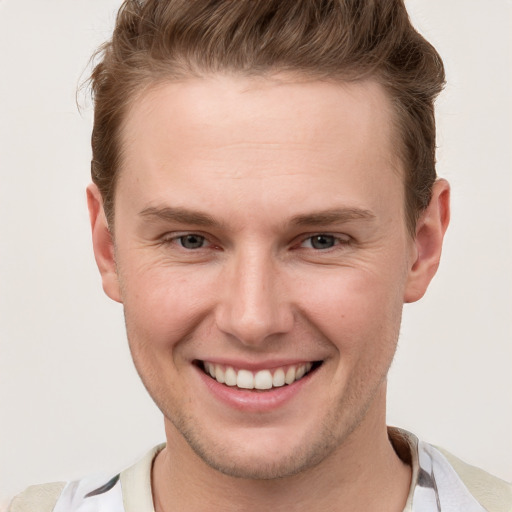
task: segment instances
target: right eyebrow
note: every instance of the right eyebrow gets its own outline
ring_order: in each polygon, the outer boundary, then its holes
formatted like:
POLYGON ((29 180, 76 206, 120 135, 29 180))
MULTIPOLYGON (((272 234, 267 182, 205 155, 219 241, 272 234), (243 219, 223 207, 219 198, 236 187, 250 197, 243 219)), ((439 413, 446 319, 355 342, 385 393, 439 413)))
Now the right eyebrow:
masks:
POLYGON ((220 225, 211 215, 202 212, 179 207, 147 207, 140 212, 139 215, 151 221, 160 221, 173 222, 181 224, 186 224, 204 227, 211 227, 220 225))

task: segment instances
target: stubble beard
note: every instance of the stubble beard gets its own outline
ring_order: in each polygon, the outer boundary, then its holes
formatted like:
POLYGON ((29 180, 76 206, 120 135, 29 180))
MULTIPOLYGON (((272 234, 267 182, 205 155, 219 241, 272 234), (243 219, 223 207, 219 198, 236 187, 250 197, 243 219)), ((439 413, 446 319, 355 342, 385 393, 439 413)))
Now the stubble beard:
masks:
POLYGON ((282 479, 303 473, 318 466, 327 459, 334 456, 342 447, 354 431, 361 425, 386 379, 387 371, 377 383, 365 402, 356 411, 350 400, 342 399, 342 403, 323 420, 321 425, 317 425, 315 431, 306 433, 296 444, 296 448, 288 454, 282 456, 277 460, 271 460, 253 457, 245 458, 243 453, 238 457, 234 457, 230 450, 229 440, 224 444, 214 441, 206 434, 195 427, 196 423, 193 417, 177 414, 167 414, 168 408, 157 403, 167 420, 193 451, 207 466, 228 476, 241 479, 256 480, 271 480, 282 479), (349 409, 351 414, 342 414, 349 409))
MULTIPOLYGON (((196 428, 197 421, 193 416, 185 414, 178 405, 166 402, 166 389, 155 390, 144 376, 153 373, 149 367, 144 371, 136 355, 137 349, 130 341, 130 330, 125 316, 129 344, 136 369, 147 391, 168 422, 196 455, 209 467, 231 477, 252 480, 275 480, 294 476, 314 468, 340 450, 354 431, 363 423, 367 414, 384 385, 384 400, 387 375, 392 362, 397 345, 395 340, 385 367, 381 368, 381 373, 369 391, 364 384, 369 375, 360 375, 358 381, 350 392, 344 394, 337 405, 332 408, 314 431, 305 433, 291 453, 273 461, 254 457, 244 458, 243 452, 239 458, 233 457, 229 440, 224 443, 217 442, 201 429, 196 428), (361 402, 361 396, 366 396, 365 401, 361 402)), ((399 323, 394 340, 398 339, 399 323)))

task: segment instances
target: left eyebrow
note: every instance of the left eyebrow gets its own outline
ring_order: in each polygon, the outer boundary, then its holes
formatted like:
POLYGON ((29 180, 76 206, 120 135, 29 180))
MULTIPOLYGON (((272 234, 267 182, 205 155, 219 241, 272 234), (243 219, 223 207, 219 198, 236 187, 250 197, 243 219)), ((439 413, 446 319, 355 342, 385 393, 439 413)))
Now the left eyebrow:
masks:
POLYGON ((152 221, 160 220, 185 224, 195 225, 205 227, 212 227, 218 225, 218 222, 211 216, 209 214, 198 211, 183 208, 163 207, 147 207, 141 211, 139 215, 152 221))
POLYGON ((355 220, 372 220, 377 217, 369 210, 356 208, 341 208, 339 209, 332 209, 294 216, 291 220, 291 224, 298 226, 324 225, 331 224, 340 224, 355 220))

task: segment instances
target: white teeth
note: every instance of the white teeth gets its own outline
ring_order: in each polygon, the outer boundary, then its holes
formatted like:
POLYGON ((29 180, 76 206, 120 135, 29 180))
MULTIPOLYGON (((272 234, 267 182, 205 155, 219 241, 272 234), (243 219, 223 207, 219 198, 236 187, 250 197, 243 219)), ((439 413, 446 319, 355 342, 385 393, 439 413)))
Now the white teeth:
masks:
POLYGON ((220 383, 225 383, 225 373, 221 366, 219 365, 215 365, 215 374, 214 378, 220 383))
POLYGON ((205 372, 220 383, 231 387, 235 386, 241 389, 248 389, 267 390, 273 387, 281 387, 286 384, 289 385, 300 379, 310 371, 312 367, 312 363, 307 363, 299 365, 292 365, 285 368, 284 367, 273 370, 261 370, 254 373, 252 371, 243 369, 237 370, 230 366, 226 367, 208 362, 204 362, 204 366, 205 372))
POLYGON ((279 368, 275 372, 273 376, 272 383, 274 387, 280 387, 284 385, 285 383, 285 374, 283 369, 279 368))
POLYGON ((296 371, 295 367, 292 366, 288 368, 288 369, 285 376, 285 383, 289 385, 290 384, 291 384, 295 381, 296 371))
POLYGON ((271 372, 268 370, 263 370, 257 372, 254 378, 254 387, 261 390, 270 389, 272 388, 273 381, 271 372))
POLYGON ((237 376, 237 387, 244 389, 254 389, 254 378, 252 372, 251 372, 247 370, 239 370, 237 376))
POLYGON ((225 384, 229 386, 235 386, 237 383, 237 374, 232 367, 227 367, 225 373, 225 384))

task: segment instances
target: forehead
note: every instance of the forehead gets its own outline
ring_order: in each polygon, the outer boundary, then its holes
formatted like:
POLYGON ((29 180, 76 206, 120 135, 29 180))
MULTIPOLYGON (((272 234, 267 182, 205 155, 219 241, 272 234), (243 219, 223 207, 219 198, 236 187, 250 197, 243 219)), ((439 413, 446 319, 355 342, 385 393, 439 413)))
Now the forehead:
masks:
POLYGON ((314 189, 326 195, 333 186, 347 198, 372 188, 375 201, 386 181, 402 193, 398 159, 394 151, 391 103, 382 87, 375 82, 339 83, 320 81, 292 81, 283 77, 251 78, 219 75, 210 77, 156 85, 133 101, 126 117, 122 132, 123 153, 118 186, 122 188, 129 182, 138 184, 141 194, 151 191, 164 201, 165 190, 173 193, 181 187, 205 190, 210 185, 212 195, 220 195, 222 187, 230 187, 230 194, 240 194, 247 203, 254 196, 281 195, 284 201, 307 200, 308 192, 314 189))
POLYGON ((343 136, 344 142, 352 139, 343 131, 348 129, 354 136, 367 137, 376 124, 380 125, 378 130, 371 135, 377 144, 382 134, 382 141, 389 141, 392 125, 392 110, 388 96, 381 85, 371 80, 359 82, 340 82, 299 79, 279 75, 264 77, 248 77, 224 75, 214 75, 201 78, 192 78, 175 82, 162 82, 145 89, 131 102, 122 128, 123 140, 128 143, 140 138, 149 126, 156 132, 169 129, 194 143, 199 127, 203 136, 209 127, 211 143, 217 143, 226 133, 233 141, 246 136, 249 129, 255 141, 268 142, 272 136, 277 143, 286 137, 291 141, 308 143, 307 136, 323 135, 327 139, 329 134, 343 136), (238 130, 228 133, 221 129, 237 126, 238 130), (297 124, 297 117, 301 117, 306 126, 297 124))

